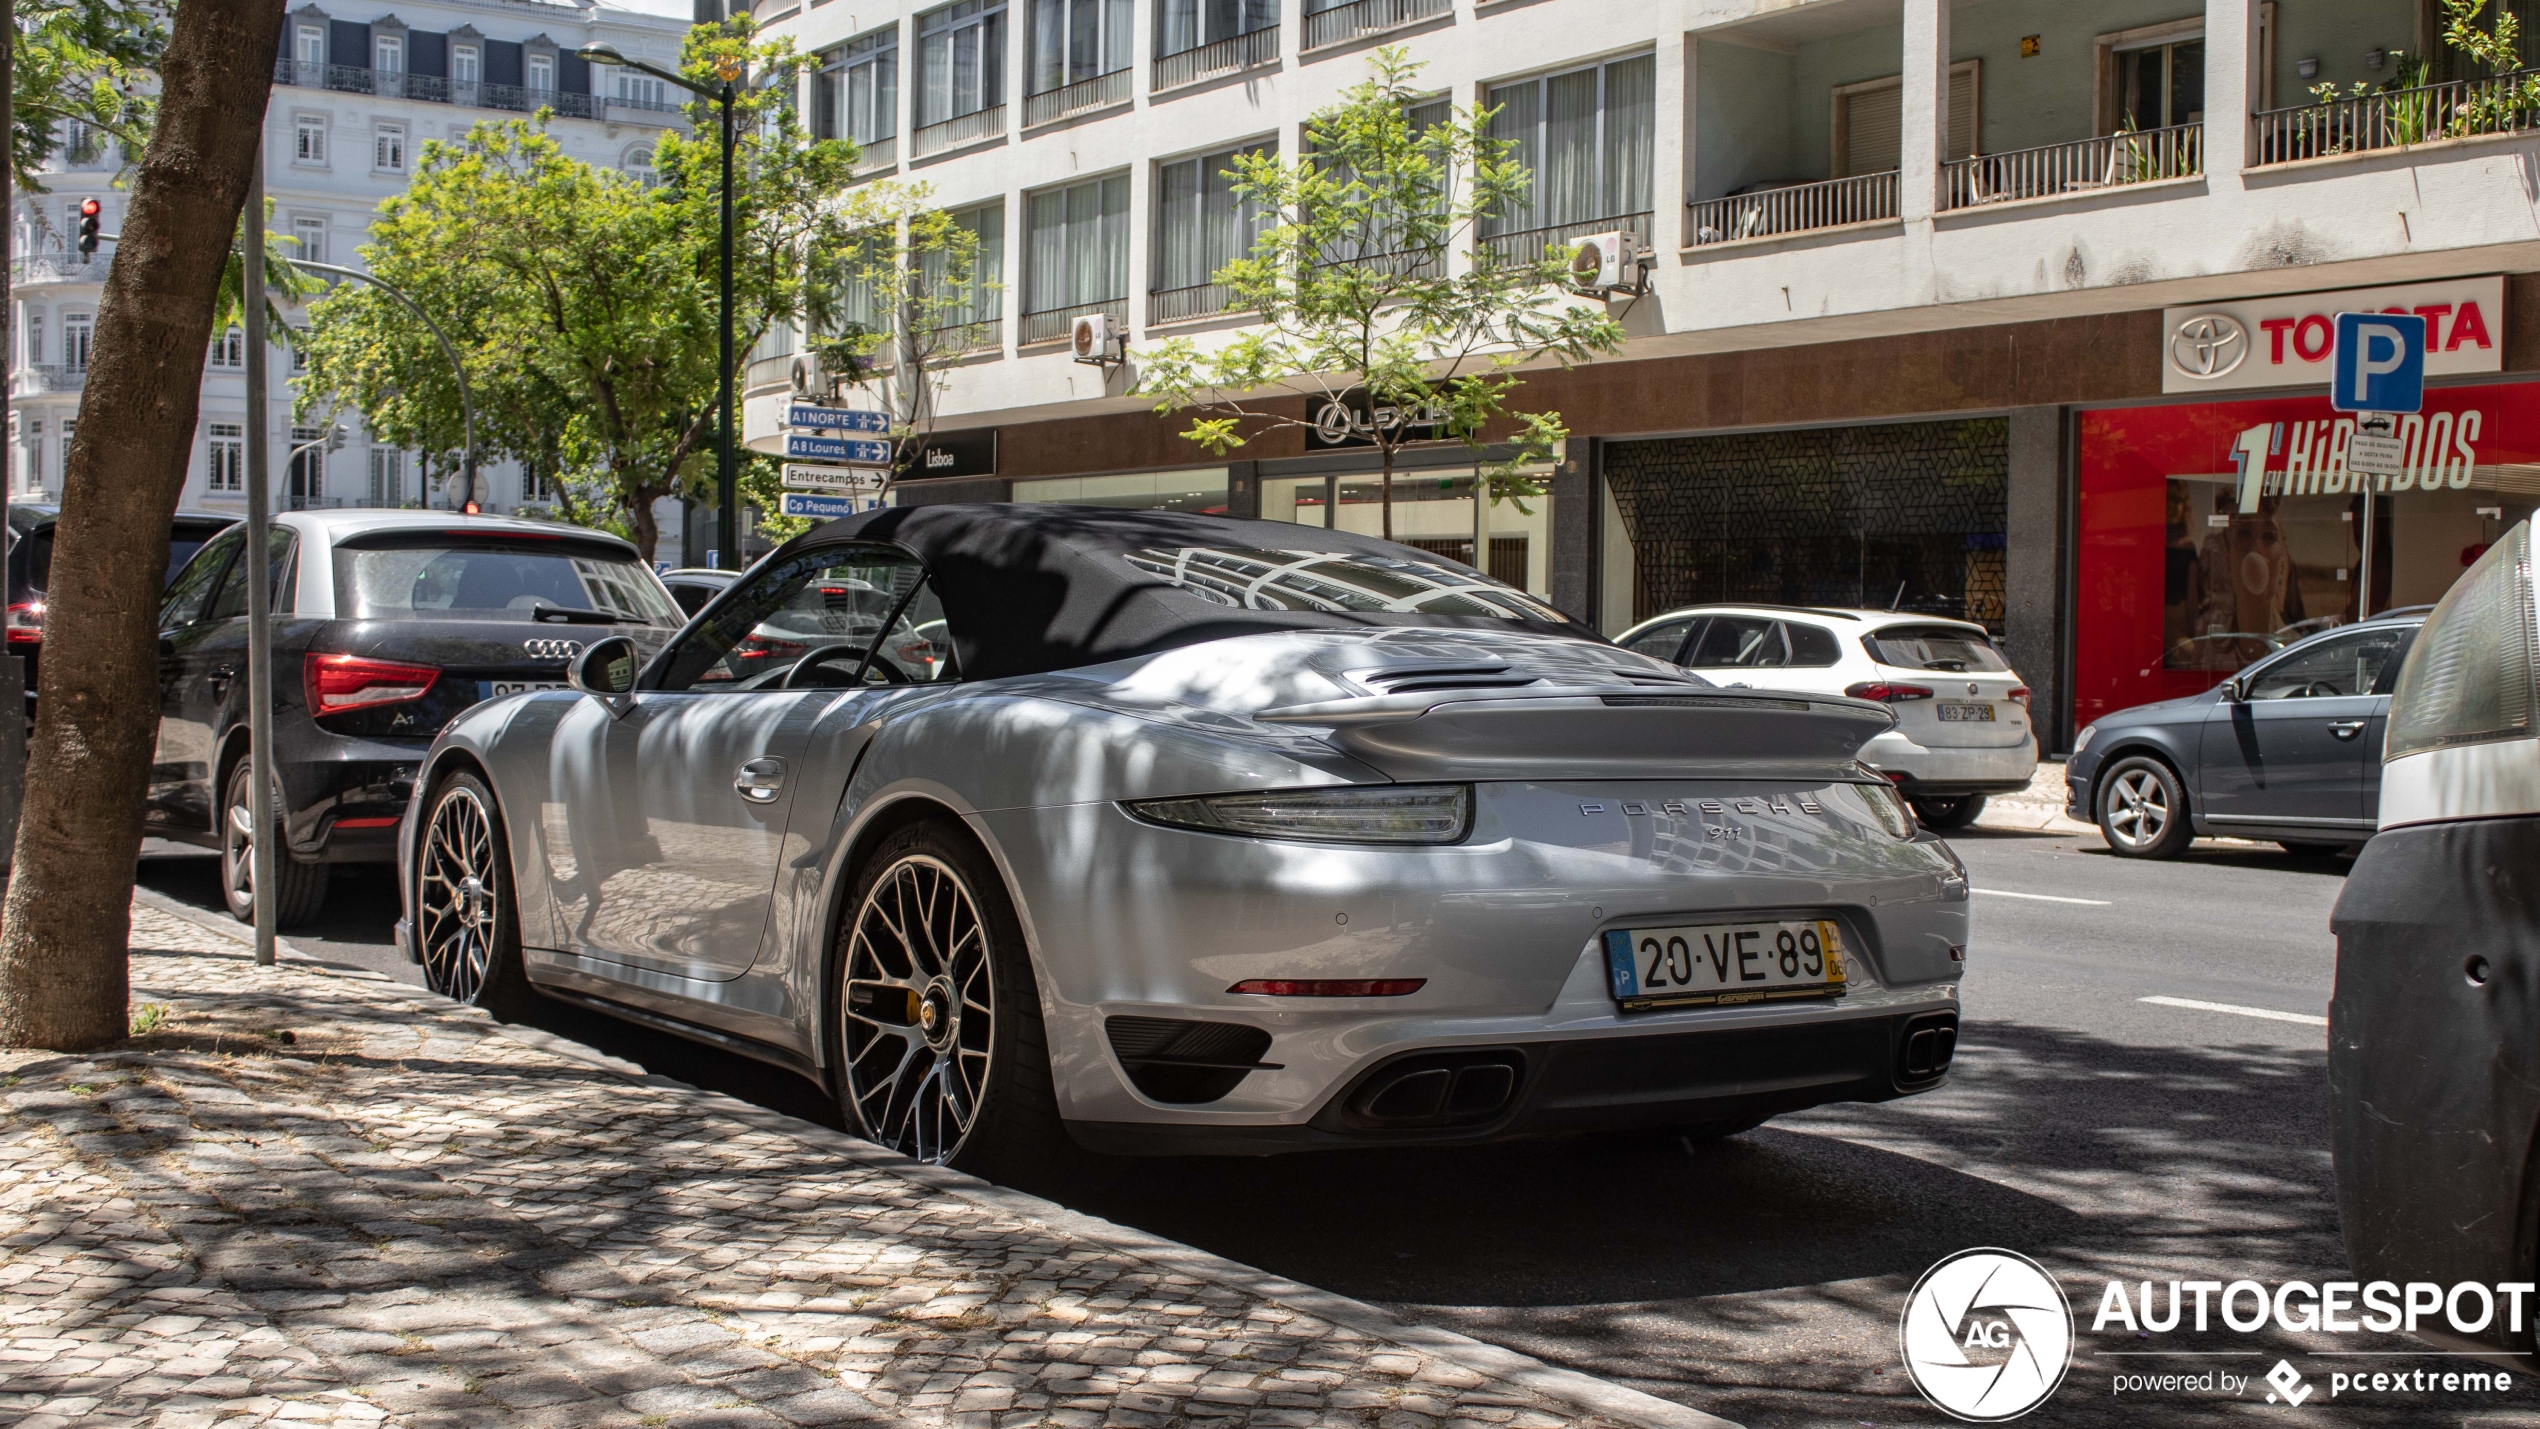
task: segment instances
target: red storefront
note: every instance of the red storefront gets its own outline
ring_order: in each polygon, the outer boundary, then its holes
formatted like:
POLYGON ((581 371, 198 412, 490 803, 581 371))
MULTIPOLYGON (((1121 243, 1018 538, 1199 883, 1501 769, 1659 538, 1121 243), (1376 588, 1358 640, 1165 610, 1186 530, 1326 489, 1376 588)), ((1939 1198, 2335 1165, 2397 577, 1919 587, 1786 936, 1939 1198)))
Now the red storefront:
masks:
POLYGON ((2094 411, 2079 414, 2073 728, 2116 710, 2208 689, 2244 665, 2323 627, 2355 621, 2368 568, 2373 612, 2435 602, 2481 550, 2540 502, 2540 382, 2429 389, 2422 413, 2403 419, 2407 469, 2395 477, 2351 473, 2344 462, 2353 419, 2331 410, 2326 394, 2094 411), (2263 464, 2256 491, 2243 490, 2243 461, 2263 464))

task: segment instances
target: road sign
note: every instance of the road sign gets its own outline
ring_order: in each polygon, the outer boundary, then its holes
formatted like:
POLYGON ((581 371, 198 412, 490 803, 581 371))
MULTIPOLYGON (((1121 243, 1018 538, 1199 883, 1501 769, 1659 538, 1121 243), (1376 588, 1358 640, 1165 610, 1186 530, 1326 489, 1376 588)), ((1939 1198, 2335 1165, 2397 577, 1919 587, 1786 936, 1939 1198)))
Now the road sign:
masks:
POLYGON ((892 457, 892 442, 809 435, 788 432, 782 456, 786 458, 867 466, 888 466, 892 457))
POLYGON ((2348 441, 2347 464, 2350 470, 2367 474, 2398 476, 2405 465, 2405 444, 2398 434, 2398 421, 2395 414, 2388 412, 2365 412, 2358 415, 2356 429, 2348 441))
POLYGON ((2342 312, 2336 315, 2331 406, 2337 411, 2403 413, 2420 412, 2422 404, 2428 321, 2422 316, 2384 313, 2342 312))
POLYGON ((852 515, 872 507, 872 499, 834 494, 789 491, 781 496, 780 514, 784 516, 833 519, 852 515))
POLYGON ((814 404, 792 403, 787 406, 784 425, 792 429, 879 434, 888 432, 892 424, 889 414, 876 411, 825 407, 814 404))
POLYGON ((788 463, 781 467, 781 481, 783 486, 790 489, 879 492, 883 474, 879 469, 867 467, 840 467, 794 464, 788 463))

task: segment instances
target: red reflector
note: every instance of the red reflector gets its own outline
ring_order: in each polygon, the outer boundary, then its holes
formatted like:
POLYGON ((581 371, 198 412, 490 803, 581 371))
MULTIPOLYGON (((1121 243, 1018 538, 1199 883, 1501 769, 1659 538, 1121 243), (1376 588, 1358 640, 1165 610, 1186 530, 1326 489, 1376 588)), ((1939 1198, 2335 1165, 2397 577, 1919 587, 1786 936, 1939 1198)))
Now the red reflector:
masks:
POLYGON ((314 715, 326 715, 411 701, 421 698, 438 679, 439 669, 348 655, 311 652, 304 659, 304 683, 308 710, 314 715))
POLYGON ((338 819, 332 827, 339 829, 368 829, 394 826, 400 821, 397 816, 338 819))
POLYGON ((1383 997, 1409 995, 1424 986, 1425 978, 1380 980, 1249 980, 1237 983, 1229 989, 1229 993, 1277 996, 1332 997, 1383 997))
POLYGON ((1886 681, 1855 683, 1846 689, 1845 694, 1854 698, 1884 702, 1895 702, 1933 697, 1934 692, 1931 688, 1886 681))
POLYGON ((7 607, 5 624, 6 642, 10 645, 33 645, 41 643, 45 603, 36 600, 7 607))

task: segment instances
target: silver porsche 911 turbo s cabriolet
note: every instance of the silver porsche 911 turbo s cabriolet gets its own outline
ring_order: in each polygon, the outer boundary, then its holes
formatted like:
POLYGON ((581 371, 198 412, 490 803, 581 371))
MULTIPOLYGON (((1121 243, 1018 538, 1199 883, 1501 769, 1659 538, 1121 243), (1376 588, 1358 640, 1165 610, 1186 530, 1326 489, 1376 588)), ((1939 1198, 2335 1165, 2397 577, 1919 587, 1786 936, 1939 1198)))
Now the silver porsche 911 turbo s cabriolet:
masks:
POLYGON ((571 688, 490 700, 454 718, 430 751, 402 831, 403 944, 437 990, 507 1013, 538 992, 738 1051, 816 1080, 865 1135, 919 1158, 1004 1175, 1059 1149, 1246 1154, 1651 1126, 1716 1138, 1822 1102, 1882 1100, 1938 1086, 1954 1051, 1969 912, 1963 868, 1855 753, 1893 720, 1885 706, 1837 697, 1723 688, 1608 643, 1536 599, 1426 552, 1342 532, 1165 512, 1003 505, 885 509, 825 525, 768 555, 641 666, 627 641, 598 640, 571 667, 571 688))

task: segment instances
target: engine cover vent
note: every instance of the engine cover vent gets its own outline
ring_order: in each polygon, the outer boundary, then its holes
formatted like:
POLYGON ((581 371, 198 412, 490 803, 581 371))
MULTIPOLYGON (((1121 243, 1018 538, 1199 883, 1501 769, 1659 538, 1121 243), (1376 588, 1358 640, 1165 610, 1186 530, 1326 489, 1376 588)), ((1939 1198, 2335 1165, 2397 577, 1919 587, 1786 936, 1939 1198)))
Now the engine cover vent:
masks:
POLYGON ((1159 1102, 1188 1105, 1216 1101, 1230 1093, 1251 1070, 1279 1068, 1258 1060, 1273 1041, 1268 1031, 1241 1024, 1133 1016, 1115 1016, 1105 1019, 1106 1038, 1138 1091, 1159 1102))

